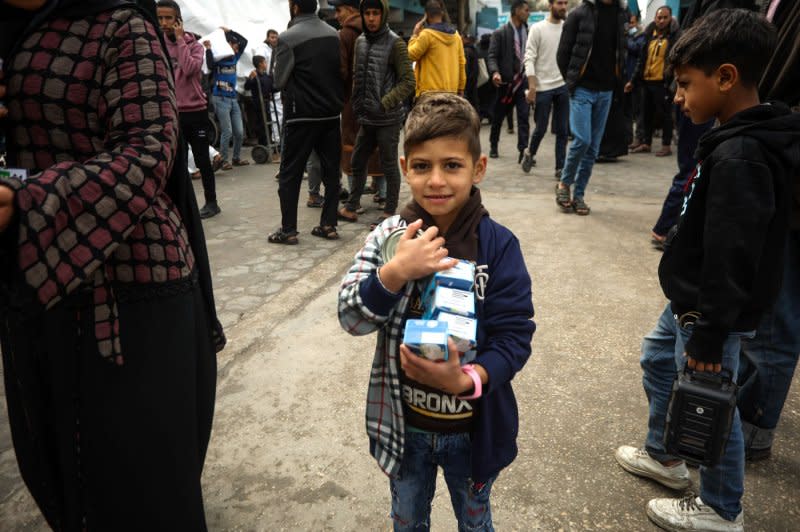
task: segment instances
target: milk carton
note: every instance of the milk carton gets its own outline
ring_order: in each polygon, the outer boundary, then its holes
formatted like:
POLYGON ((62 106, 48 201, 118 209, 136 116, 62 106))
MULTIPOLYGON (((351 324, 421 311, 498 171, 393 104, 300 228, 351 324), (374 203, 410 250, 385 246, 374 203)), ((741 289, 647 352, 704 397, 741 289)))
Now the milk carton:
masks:
POLYGON ((412 352, 429 360, 448 360, 448 355, 447 341, 448 335, 448 325, 445 321, 429 320, 407 320, 404 335, 403 342, 412 352))

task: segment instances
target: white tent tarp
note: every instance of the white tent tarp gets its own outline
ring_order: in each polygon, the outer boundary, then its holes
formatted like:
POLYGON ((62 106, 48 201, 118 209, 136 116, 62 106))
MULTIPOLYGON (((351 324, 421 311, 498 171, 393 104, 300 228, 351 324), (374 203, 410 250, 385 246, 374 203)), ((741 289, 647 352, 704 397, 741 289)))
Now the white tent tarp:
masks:
POLYGON ((226 27, 239 33, 248 39, 248 45, 238 65, 239 91, 243 91, 243 80, 252 69, 252 58, 255 49, 262 48, 268 29, 274 29, 280 33, 285 30, 290 19, 288 0, 176 0, 181 8, 185 30, 201 35, 207 35, 222 26, 226 27))

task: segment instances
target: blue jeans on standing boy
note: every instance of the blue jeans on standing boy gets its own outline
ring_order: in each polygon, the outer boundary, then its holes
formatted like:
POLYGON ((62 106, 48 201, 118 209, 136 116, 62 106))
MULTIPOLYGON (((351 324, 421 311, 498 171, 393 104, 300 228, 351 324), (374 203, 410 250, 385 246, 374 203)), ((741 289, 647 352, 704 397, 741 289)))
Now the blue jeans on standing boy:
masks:
POLYGON ((470 531, 493 532, 490 501, 491 488, 496 476, 483 483, 474 483, 471 478, 471 443, 469 433, 452 434, 406 431, 404 454, 398 478, 390 480, 394 532, 414 531, 423 532, 430 530, 431 503, 434 496, 438 467, 442 467, 457 522, 459 532, 470 531))
POLYGON ((535 128, 530 140, 529 149, 530 156, 535 156, 542 140, 546 134, 550 123, 551 106, 553 113, 553 125, 556 136, 555 153, 555 170, 563 169, 565 161, 568 135, 569 103, 569 92, 566 84, 564 86, 549 90, 536 92, 536 96, 534 114, 535 128))
POLYGON ((568 187, 575 183, 573 195, 574 200, 583 198, 599 150, 612 101, 613 91, 595 91, 578 86, 570 99, 569 121, 573 140, 568 151, 561 177, 561 183, 568 187))
MULTIPOLYGON (((691 324, 680 326, 668 303, 654 330, 645 337, 642 344, 641 366, 643 370, 643 386, 649 402, 648 430, 645 447, 651 458, 662 462, 676 458, 666 453, 663 439, 666 416, 673 381, 686 364, 685 345, 691 335, 691 324)), ((738 408, 735 413, 729 438, 721 461, 716 467, 700 467, 700 496, 703 502, 714 509, 723 519, 734 520, 742 510, 741 503, 744 487, 744 445, 740 418, 738 408)), ((740 345, 743 338, 753 338, 754 331, 729 333, 723 345, 722 367, 736 375, 738 370, 740 345)))
POLYGON ((742 416, 746 449, 753 458, 768 456, 775 432, 793 377, 800 353, 800 255, 800 230, 792 230, 788 235, 784 258, 784 272, 781 290, 772 309, 763 316, 756 331, 755 339, 743 341, 739 385, 738 405, 742 416), (756 456, 760 450, 762 456, 756 456))
POLYGON ((221 129, 220 144, 220 151, 223 161, 228 162, 232 162, 229 158, 229 147, 232 136, 233 138, 233 160, 236 161, 240 160, 241 150, 243 142, 243 127, 241 111, 238 101, 234 98, 223 97, 214 95, 212 98, 216 115, 221 129))

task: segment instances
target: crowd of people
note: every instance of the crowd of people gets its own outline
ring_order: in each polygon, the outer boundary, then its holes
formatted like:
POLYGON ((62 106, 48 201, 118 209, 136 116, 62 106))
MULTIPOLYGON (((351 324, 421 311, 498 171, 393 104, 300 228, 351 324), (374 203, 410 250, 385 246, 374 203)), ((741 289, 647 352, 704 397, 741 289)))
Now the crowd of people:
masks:
MULTIPOLYGON (((517 111, 517 161, 523 173, 530 172, 548 127, 555 133, 555 200, 564 213, 590 214, 584 197, 594 164, 621 131, 632 153, 648 154, 660 123, 662 157, 670 157, 676 109, 678 169, 650 238, 664 253, 657 274, 669 303, 642 345, 643 383, 649 405, 648 432, 643 446, 620 446, 614 456, 624 470, 679 491, 691 485, 685 460, 666 449, 664 430, 672 381, 686 367, 701 373, 729 372, 742 386, 720 463, 701 467, 699 493, 649 501, 647 517, 667 530, 743 530, 744 460, 767 458, 800 352, 800 121, 797 71, 800 4, 778 0, 696 0, 679 24, 668 6, 642 31, 621 0, 585 0, 568 13, 566 0, 550 0, 548 18, 528 27, 529 3, 512 0, 509 20, 478 46, 451 24, 444 0, 428 0, 408 42, 389 27, 389 0, 332 0, 340 31, 319 18, 317 0, 289 0, 291 21, 285 31, 268 30, 245 84, 262 119, 259 143, 280 143, 280 226, 266 238, 271 244, 298 245, 298 208, 304 171, 310 170, 308 206, 322 208, 312 236, 336 241, 338 222, 357 222, 369 175, 382 211, 340 285, 337 317, 348 334, 378 333, 365 410, 371 454, 389 478, 394 530, 428 529, 437 469, 443 468, 459 529, 493 530, 490 497, 494 481, 517 455, 518 411, 511 381, 529 358, 535 329, 530 277, 516 236, 487 215, 478 186, 499 151, 499 135, 510 112, 517 111), (402 340, 409 320, 423 318, 432 298, 425 292, 430 276, 456 267, 459 258, 475 267, 476 348, 461 353, 451 337, 443 364, 417 357, 402 340), (488 158, 480 147, 481 116, 490 117, 488 158), (403 178, 412 193, 408 205, 398 202, 403 178), (529 135, 530 108, 536 125, 529 135)), ((217 353, 226 340, 217 317, 201 219, 219 215, 208 123, 209 103, 221 127, 220 170, 246 165, 236 71, 248 39, 223 26, 230 53, 218 55, 212 44, 185 30, 178 2, 4 0, 0 1, 1 121, 7 142, 8 175, 0 176, 0 335, 9 419, 20 473, 49 525, 56 530, 206 529, 200 480, 213 421, 217 353), (186 164, 189 146, 203 185, 205 205, 198 209, 186 164)))

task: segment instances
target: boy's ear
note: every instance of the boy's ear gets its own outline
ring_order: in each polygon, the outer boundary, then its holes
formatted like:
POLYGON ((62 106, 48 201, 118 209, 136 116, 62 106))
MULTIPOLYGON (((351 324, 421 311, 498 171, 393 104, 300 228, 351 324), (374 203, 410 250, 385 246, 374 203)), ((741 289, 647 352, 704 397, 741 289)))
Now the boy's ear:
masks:
POLYGON ((488 163, 488 159, 486 155, 482 153, 476 161, 474 165, 473 184, 479 184, 483 179, 485 175, 488 163))
POLYGON ((717 68, 717 74, 718 84, 720 92, 729 92, 739 81, 739 76, 737 67, 735 65, 728 63, 724 63, 717 68))
POLYGON ((404 179, 407 175, 407 161, 405 157, 400 155, 399 160, 401 169, 404 179))

